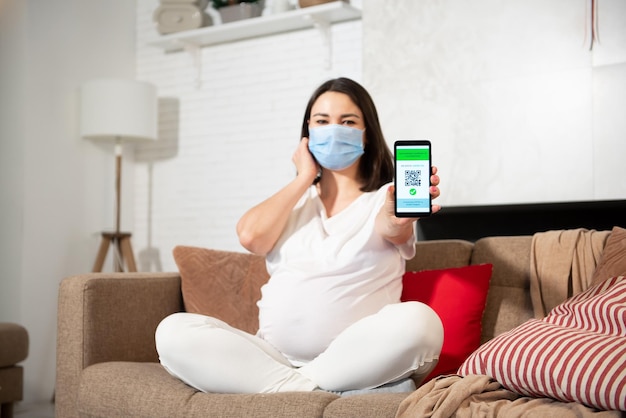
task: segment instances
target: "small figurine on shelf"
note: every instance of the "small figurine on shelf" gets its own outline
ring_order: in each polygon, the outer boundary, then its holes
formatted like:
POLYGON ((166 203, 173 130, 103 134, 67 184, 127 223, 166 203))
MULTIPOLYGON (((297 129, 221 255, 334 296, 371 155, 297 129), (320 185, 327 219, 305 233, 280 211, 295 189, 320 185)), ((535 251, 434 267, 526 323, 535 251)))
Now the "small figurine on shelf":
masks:
POLYGON ((297 0, 265 0, 265 6, 263 11, 263 15, 269 15, 278 14, 292 10, 296 8, 297 0))
POLYGON ((154 11, 153 18, 157 25, 157 31, 161 34, 167 34, 189 30, 212 25, 212 18, 204 11, 207 8, 209 0, 160 0, 160 6, 154 11))

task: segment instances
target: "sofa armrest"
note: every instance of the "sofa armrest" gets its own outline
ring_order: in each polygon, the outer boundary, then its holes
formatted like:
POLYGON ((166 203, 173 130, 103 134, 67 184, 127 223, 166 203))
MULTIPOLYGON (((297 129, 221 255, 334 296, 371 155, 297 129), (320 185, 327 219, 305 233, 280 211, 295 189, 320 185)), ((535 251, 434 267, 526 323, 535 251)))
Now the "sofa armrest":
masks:
POLYGON ((93 273, 65 278, 60 285, 58 303, 56 384, 55 397, 57 416, 76 416, 76 399, 81 371, 91 364, 113 361, 158 362, 155 346, 154 333, 159 322, 169 314, 183 310, 179 273, 93 273))

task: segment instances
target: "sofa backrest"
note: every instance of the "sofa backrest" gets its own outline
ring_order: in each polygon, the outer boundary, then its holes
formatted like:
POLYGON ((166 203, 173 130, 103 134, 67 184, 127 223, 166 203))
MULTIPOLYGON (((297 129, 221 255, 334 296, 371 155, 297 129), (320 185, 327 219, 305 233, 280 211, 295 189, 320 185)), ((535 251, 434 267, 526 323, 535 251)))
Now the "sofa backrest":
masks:
POLYGON ((482 328, 481 343, 513 328, 533 317, 533 310, 530 295, 530 256, 532 236, 511 236, 507 237, 489 237, 478 240, 474 245, 471 260, 471 264, 493 263, 493 271, 484 314, 482 328))
POLYGON ((418 271, 434 269, 440 269, 467 266, 470 262, 474 244, 468 241, 450 239, 452 240, 442 240, 420 241, 416 243, 416 255, 411 259, 406 261, 406 271, 418 271))
MULTIPOLYGON (((416 242, 416 256, 406 262, 406 271, 416 271, 460 267, 474 264, 493 263, 493 272, 484 315, 481 342, 486 341, 522 323, 533 315, 529 292, 530 274, 530 247, 532 236, 520 237, 492 237, 484 238, 474 243, 467 241, 454 239, 423 241, 416 242)), ((211 280, 207 280, 203 273, 200 282, 206 282, 207 289, 197 289, 212 308, 210 312, 204 311, 200 313, 212 315, 248 332, 255 333, 258 328, 258 323, 256 302, 260 295, 260 288, 267 278, 263 257, 251 255, 212 250, 202 250, 214 255, 201 258, 203 269, 210 271, 211 280)))
POLYGON ((487 237, 472 243, 468 241, 451 239, 416 242, 416 256, 406 262, 406 271, 415 271, 459 267, 468 265, 489 263, 493 265, 493 270, 482 326, 481 343, 511 329, 533 317, 533 313, 530 296, 530 251, 532 236, 511 236, 507 237, 487 237))

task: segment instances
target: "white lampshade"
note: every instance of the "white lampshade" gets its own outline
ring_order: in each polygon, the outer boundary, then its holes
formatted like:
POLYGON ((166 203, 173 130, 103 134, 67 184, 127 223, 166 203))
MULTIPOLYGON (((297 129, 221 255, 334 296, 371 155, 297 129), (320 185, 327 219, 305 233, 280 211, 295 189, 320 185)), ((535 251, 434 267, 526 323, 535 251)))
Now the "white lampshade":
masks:
POLYGON ((157 110, 156 87, 150 83, 123 79, 100 79, 87 82, 81 86, 81 103, 80 132, 82 137, 90 139, 156 140, 157 136, 157 110))

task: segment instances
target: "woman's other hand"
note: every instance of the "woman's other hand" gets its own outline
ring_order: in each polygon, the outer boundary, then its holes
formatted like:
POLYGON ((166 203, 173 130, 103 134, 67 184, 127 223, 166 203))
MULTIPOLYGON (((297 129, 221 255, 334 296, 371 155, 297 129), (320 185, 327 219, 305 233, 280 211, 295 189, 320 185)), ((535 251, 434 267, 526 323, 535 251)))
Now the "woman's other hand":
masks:
POLYGON ((320 168, 308 148, 309 138, 303 137, 293 155, 292 160, 296 168, 298 176, 302 175, 303 176, 310 179, 310 183, 311 185, 317 176, 320 168))

